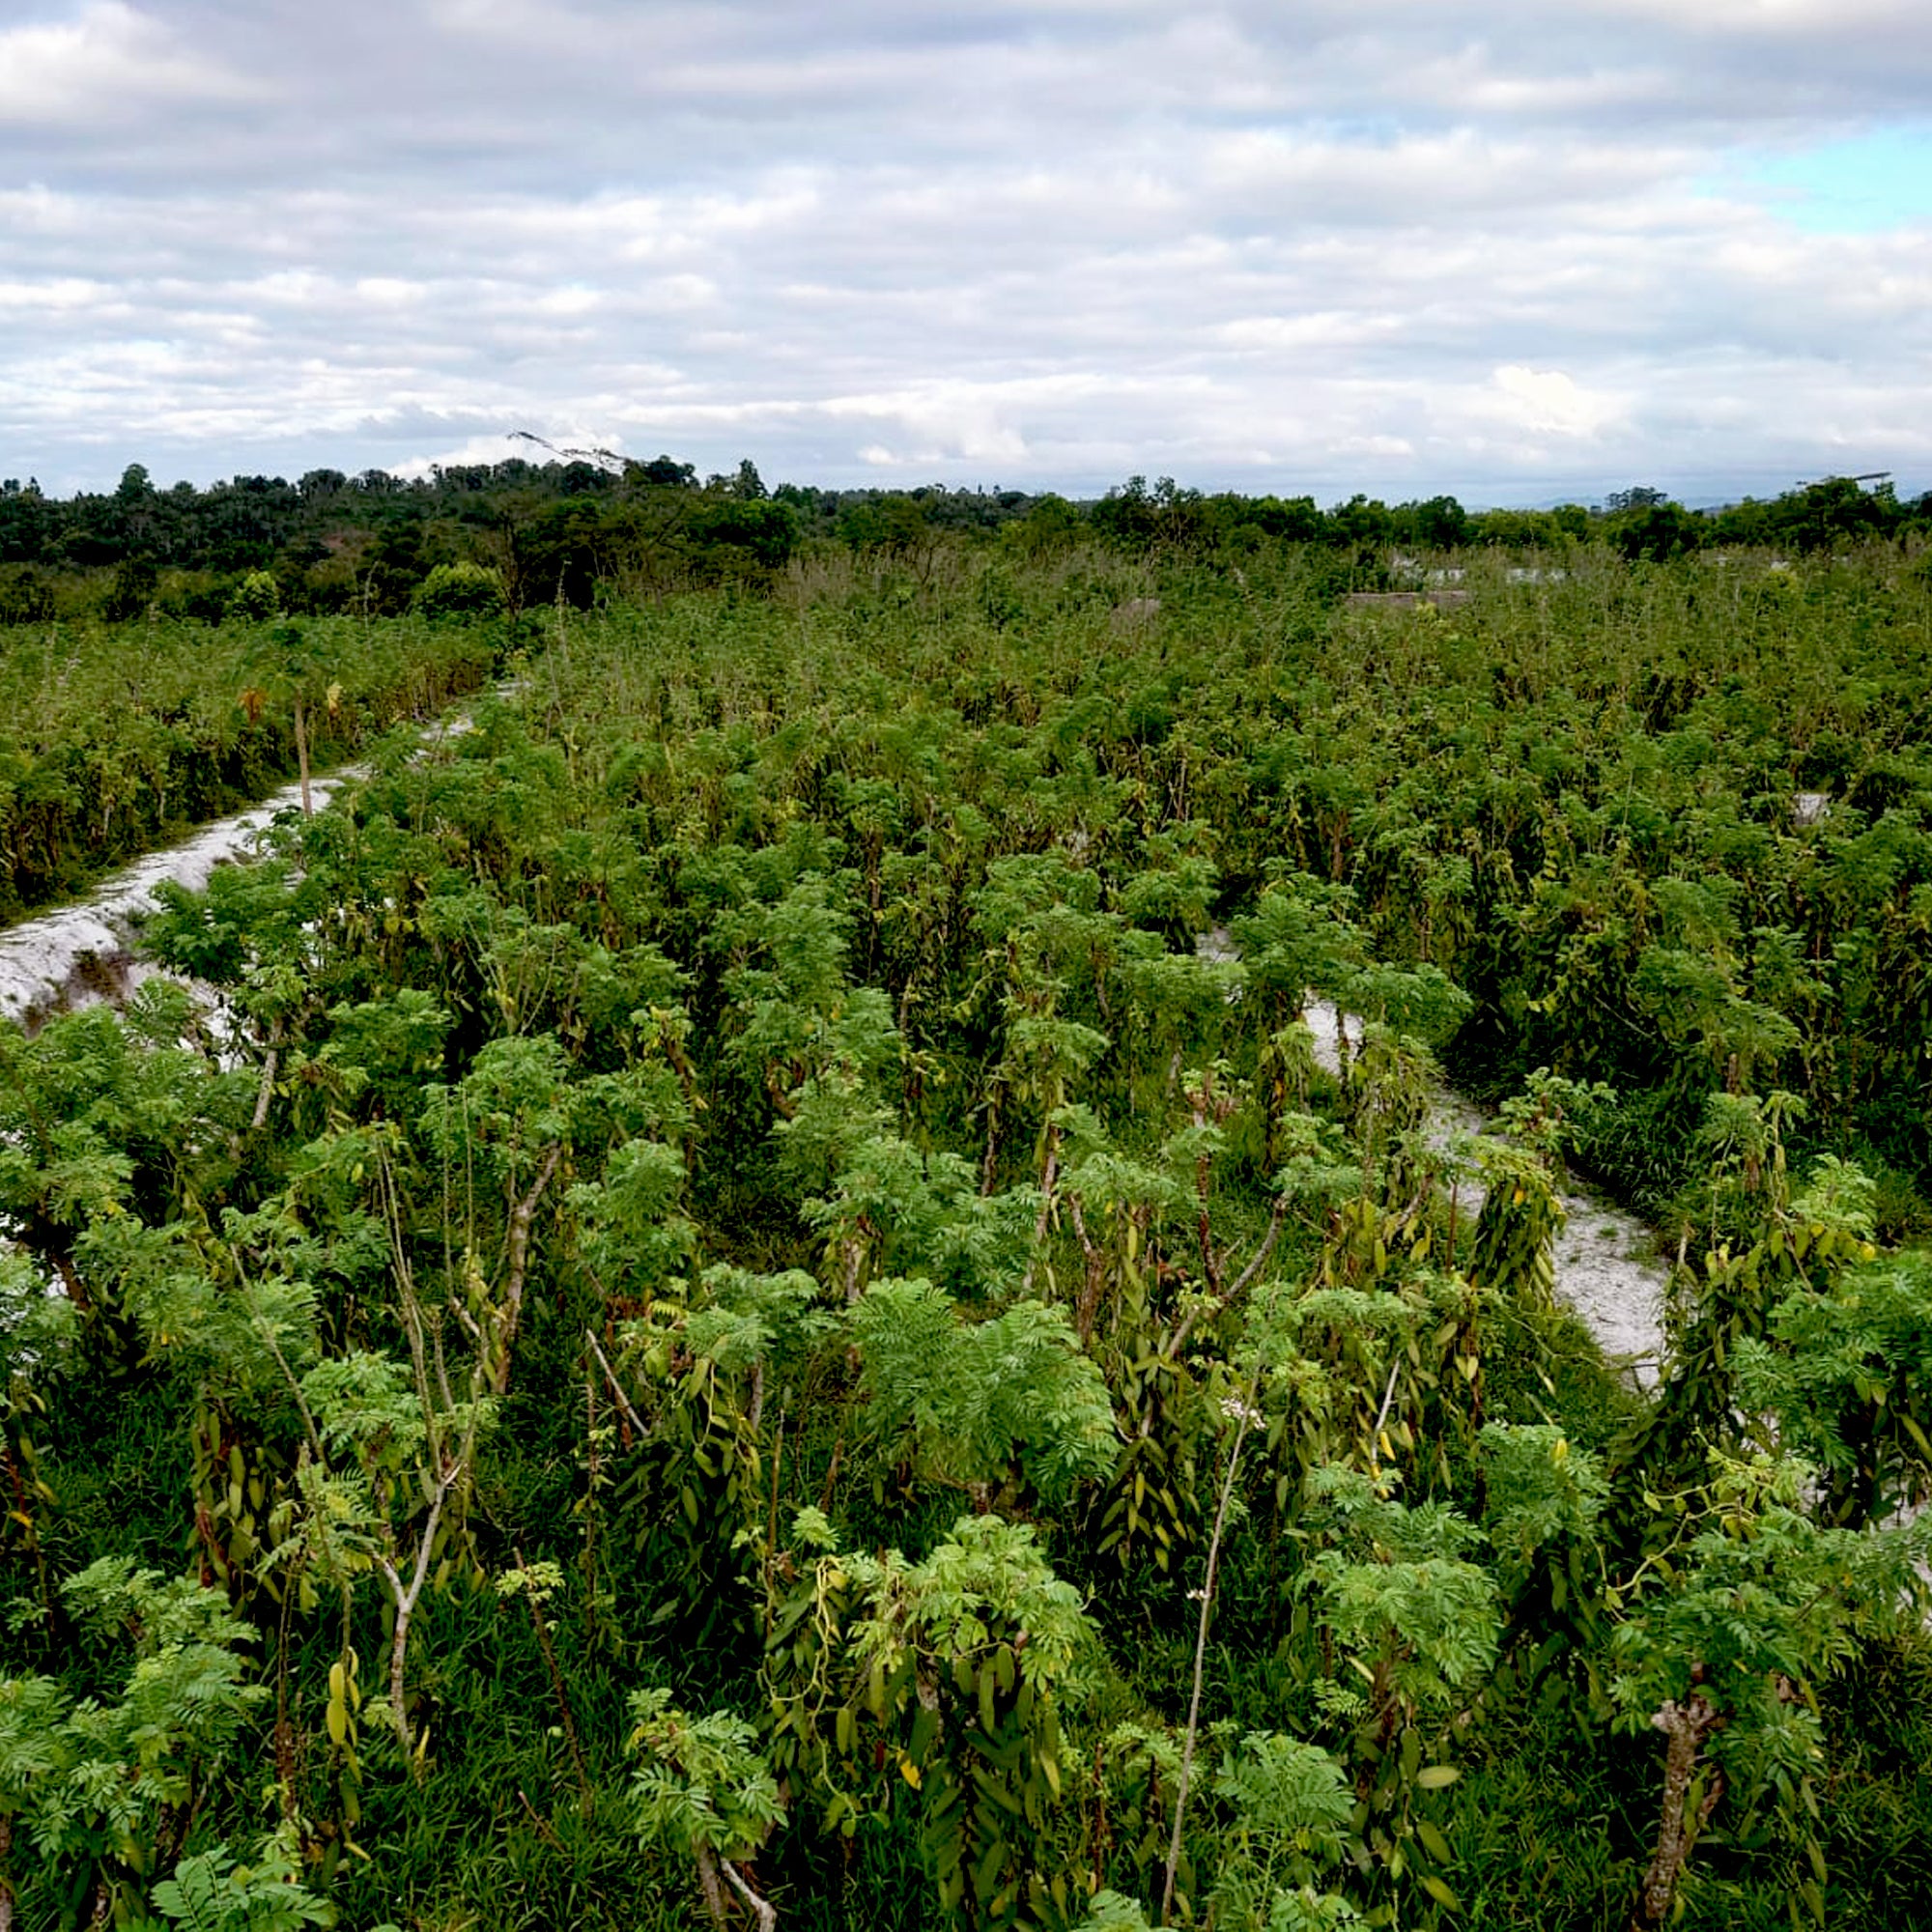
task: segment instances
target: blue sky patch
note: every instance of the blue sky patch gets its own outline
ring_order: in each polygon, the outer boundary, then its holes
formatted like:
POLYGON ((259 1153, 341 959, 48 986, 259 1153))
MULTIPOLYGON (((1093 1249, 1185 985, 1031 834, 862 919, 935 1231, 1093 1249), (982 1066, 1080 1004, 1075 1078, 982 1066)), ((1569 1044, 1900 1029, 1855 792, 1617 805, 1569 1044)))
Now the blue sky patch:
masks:
POLYGON ((1704 184, 1707 190, 1759 201, 1800 228, 1814 233, 1873 233, 1932 219, 1932 128, 1894 127, 1826 143, 1799 154, 1743 156, 1704 184))

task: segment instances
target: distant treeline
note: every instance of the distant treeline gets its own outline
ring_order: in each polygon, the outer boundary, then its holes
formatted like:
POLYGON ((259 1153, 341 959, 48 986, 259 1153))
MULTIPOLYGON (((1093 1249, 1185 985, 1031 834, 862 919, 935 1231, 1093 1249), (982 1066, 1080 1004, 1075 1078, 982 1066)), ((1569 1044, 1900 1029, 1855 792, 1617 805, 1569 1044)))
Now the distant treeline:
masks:
POLYGON ((130 464, 114 491, 50 498, 33 482, 0 481, 0 624, 94 615, 123 621, 150 613, 214 621, 267 603, 290 612, 372 614, 595 602, 599 584, 632 595, 724 582, 764 582, 803 556, 842 554, 928 570, 942 551, 966 541, 999 542, 1032 561, 1089 541, 1129 554, 1229 555, 1283 543, 1326 547, 1353 587, 1378 587, 1394 553, 1482 546, 1540 549, 1605 542, 1634 560, 1662 560, 1707 546, 1752 546, 1809 552, 1932 528, 1932 494, 1902 501, 1888 483, 1840 476, 1709 513, 1689 509, 1647 487, 1613 494, 1603 505, 1469 512, 1452 496, 1391 504, 1360 495, 1323 510, 1313 497, 1205 493, 1137 476, 1090 502, 1004 489, 826 490, 787 483, 768 492, 752 461, 707 479, 667 455, 641 462, 598 456, 438 468, 420 479, 316 469, 295 482, 259 475, 158 490, 144 466, 130 464))

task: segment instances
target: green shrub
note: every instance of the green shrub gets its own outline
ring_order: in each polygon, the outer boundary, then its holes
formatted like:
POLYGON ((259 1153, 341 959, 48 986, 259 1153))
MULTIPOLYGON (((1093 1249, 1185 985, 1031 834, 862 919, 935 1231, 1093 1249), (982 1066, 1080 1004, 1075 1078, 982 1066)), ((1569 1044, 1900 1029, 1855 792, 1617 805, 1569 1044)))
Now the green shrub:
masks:
POLYGON ((415 613, 431 618, 491 614, 502 611, 505 600, 501 578, 494 571, 468 560, 436 565, 416 587, 411 604, 415 613))
POLYGON ((230 616, 246 621, 265 621, 278 614, 281 608, 280 588, 274 576, 266 570, 248 572, 231 593, 228 608, 230 616))

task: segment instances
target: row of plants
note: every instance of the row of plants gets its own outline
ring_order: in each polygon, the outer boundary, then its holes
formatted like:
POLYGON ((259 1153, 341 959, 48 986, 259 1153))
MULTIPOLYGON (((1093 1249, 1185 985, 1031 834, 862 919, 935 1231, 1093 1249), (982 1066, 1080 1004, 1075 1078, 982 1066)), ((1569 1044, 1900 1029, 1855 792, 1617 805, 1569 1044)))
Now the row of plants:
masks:
POLYGON ((9 919, 70 895, 109 867, 263 795, 299 774, 341 762, 399 724, 426 720, 485 680, 505 650, 506 633, 474 624, 427 621, 285 620, 277 614, 271 582, 262 579, 254 607, 213 630, 158 622, 118 627, 87 625, 0 632, 0 916, 9 919))
POLYGON ((1862 963, 1921 895, 1923 584, 1896 554, 1738 580, 1610 563, 1535 583, 1476 572, 1461 611, 1337 611, 1308 561, 1162 572, 1080 551, 1029 566, 887 570, 781 599, 696 596, 562 621, 467 733, 378 770, 265 861, 171 897, 148 949, 221 997, 213 1017, 168 984, 0 1041, 0 1212, 8 1220, 0 1908, 23 1924, 1241 1927, 1911 1924, 1932 1906, 1922 1530, 1895 1520, 1932 1483, 1932 1262, 1910 1242, 1924 1094, 1904 1056, 1901 952, 1862 963), (1562 1162, 1641 1144, 1675 1215, 1673 1353, 1654 1401, 1626 1384, 1551 1295, 1562 1162), (1430 1123, 1438 1049, 1495 1090, 1494 1129, 1444 1142, 1430 1123), (1363 1017, 1330 1057, 1308 1023, 1315 997, 1363 1017), (1757 934, 1804 912, 1783 981, 1757 934))

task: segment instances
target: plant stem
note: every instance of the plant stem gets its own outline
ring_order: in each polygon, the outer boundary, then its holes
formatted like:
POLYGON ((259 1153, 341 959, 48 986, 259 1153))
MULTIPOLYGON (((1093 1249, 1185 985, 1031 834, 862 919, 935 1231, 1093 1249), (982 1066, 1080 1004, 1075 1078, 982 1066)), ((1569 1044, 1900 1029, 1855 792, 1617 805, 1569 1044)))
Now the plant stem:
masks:
POLYGON ((313 816, 309 754, 304 703, 298 697, 294 706, 294 729, 298 753, 301 804, 304 817, 313 816))
POLYGON ((1239 1404, 1236 1433, 1230 1454, 1209 1544, 1197 1634, 1190 1702, 1167 1862, 1165 1869, 1158 1924, 1166 1926, 1171 1908, 1181 1846, 1185 1807, 1189 1790, 1205 1675, 1205 1661, 1225 1523, 1259 1378, 1249 1385, 1248 1398, 1239 1404))

